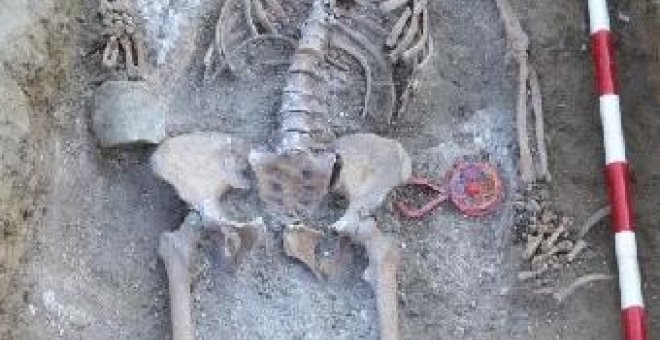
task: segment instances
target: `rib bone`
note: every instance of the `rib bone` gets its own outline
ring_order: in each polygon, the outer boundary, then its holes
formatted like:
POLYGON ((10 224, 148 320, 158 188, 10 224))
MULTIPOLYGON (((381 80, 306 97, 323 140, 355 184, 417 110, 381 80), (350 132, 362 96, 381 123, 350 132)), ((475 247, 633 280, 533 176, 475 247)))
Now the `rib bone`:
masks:
POLYGON ((382 340, 399 340, 396 290, 397 284, 396 275, 399 259, 398 250, 393 241, 378 228, 373 213, 382 203, 392 188, 406 182, 411 173, 411 160, 400 143, 371 134, 354 134, 339 139, 336 144, 343 163, 336 189, 347 195, 349 202, 345 215, 331 227, 339 233, 349 237, 355 242, 365 246, 369 260, 369 265, 364 274, 364 279, 370 283, 376 294, 381 336, 382 340))

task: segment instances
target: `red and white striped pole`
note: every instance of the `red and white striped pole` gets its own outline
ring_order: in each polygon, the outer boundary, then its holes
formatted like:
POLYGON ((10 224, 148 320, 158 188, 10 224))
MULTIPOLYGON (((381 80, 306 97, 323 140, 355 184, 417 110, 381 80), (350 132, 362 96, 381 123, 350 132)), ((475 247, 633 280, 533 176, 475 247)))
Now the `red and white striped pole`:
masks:
POLYGON ((615 234, 615 249, 618 271, 622 313, 622 327, 624 340, 647 340, 646 317, 642 293, 636 241, 630 178, 630 168, 626 159, 616 75, 615 55, 606 0, 588 0, 591 40, 600 105, 600 111, 603 129, 606 158, 606 177, 611 208, 611 220, 615 234))

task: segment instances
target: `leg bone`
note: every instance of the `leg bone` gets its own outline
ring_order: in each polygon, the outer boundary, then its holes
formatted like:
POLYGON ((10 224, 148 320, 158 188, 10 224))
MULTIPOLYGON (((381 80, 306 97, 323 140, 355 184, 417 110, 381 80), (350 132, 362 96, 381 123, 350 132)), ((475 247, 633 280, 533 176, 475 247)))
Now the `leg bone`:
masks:
POLYGON ((356 134, 340 138, 337 142, 337 149, 342 159, 343 164, 338 182, 337 189, 344 192, 348 197, 350 203, 345 215, 332 226, 335 230, 365 247, 369 258, 369 265, 364 274, 365 280, 371 284, 376 294, 381 336, 381 340, 398 340, 398 319, 396 289, 397 285, 396 275, 399 259, 398 250, 391 239, 382 233, 376 224, 373 213, 382 203, 392 188, 406 182, 411 173, 411 162, 408 155, 399 143, 371 134, 356 134))
POLYGON ((248 183, 243 174, 247 167, 247 145, 232 137, 217 133, 193 133, 172 138, 162 143, 152 157, 152 166, 156 174, 174 187, 180 197, 200 214, 190 214, 178 231, 161 235, 159 254, 166 265, 170 288, 173 332, 173 340, 193 340, 194 336, 191 315, 190 287, 191 282, 190 265, 203 229, 222 232, 225 237, 225 247, 228 256, 234 263, 257 242, 262 223, 260 218, 250 223, 240 223, 227 220, 220 204, 220 197, 231 188, 248 188, 248 183))
POLYGON ((169 283, 171 318, 173 334, 173 340, 194 340, 194 331, 192 323, 191 308, 191 276, 190 269, 200 237, 201 231, 201 220, 197 214, 190 213, 178 231, 164 233, 161 235, 158 253, 165 264, 169 283))

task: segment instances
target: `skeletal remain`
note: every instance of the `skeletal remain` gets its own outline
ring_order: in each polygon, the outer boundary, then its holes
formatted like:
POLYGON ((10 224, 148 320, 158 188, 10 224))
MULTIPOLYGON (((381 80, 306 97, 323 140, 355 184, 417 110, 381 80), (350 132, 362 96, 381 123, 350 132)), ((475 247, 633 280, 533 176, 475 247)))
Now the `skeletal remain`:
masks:
POLYGON ((295 258, 299 260, 303 263, 315 274, 318 279, 321 279, 321 268, 316 256, 316 249, 324 233, 299 224, 297 225, 288 225, 284 232, 283 239, 284 248, 287 256, 295 258))
POLYGON ((566 227, 563 225, 559 225, 545 241, 543 242, 541 247, 542 251, 546 252, 553 248, 556 244, 560 236, 566 231, 566 227))
POLYGON ((107 42, 103 52, 102 63, 105 67, 113 70, 117 69, 119 60, 120 50, 124 53, 125 66, 129 80, 134 80, 141 77, 142 67, 144 63, 144 52, 137 34, 135 25, 135 21, 132 15, 134 9, 128 1, 101 0, 99 11, 102 17, 102 21, 107 38, 107 42))
POLYGON ((532 265, 537 265, 545 263, 554 258, 560 251, 559 247, 554 246, 553 247, 533 257, 531 261, 532 265))
POLYGON ((393 48, 401 36, 406 25, 412 15, 412 10, 407 6, 402 15, 398 19, 392 29, 386 40, 386 46, 393 48))
POLYGON ((207 53, 209 57, 217 54, 218 62, 221 66, 215 73, 209 70, 213 64, 210 59, 205 61, 205 74, 215 74, 226 68, 233 72, 239 71, 239 67, 233 57, 238 47, 248 40, 264 35, 268 36, 272 39, 290 40, 291 38, 280 34, 277 23, 283 23, 288 21, 287 14, 278 0, 265 0, 262 4, 261 0, 229 0, 224 3, 216 26, 214 43, 210 45, 207 53))
POLYGON ((526 248, 523 254, 523 259, 529 260, 533 257, 537 250, 540 246, 541 245, 544 238, 543 233, 539 233, 539 235, 535 236, 530 235, 528 238, 526 248))
POLYGON ((267 6, 276 17, 281 20, 287 20, 287 14, 282 6, 278 0, 264 0, 267 5, 267 6))
MULTIPOLYGON (((357 60, 362 68, 366 78, 365 101, 362 115, 379 113, 391 121, 396 104, 396 100, 391 65, 385 62, 379 41, 382 35, 384 40, 387 32, 377 23, 367 17, 334 7, 332 0, 326 4, 316 4, 320 1, 315 1, 310 15, 303 26, 301 42, 308 41, 318 41, 319 45, 308 45, 306 49, 298 48, 298 55, 311 51, 323 56, 330 47, 341 50, 357 60), (350 22, 372 33, 377 39, 368 39, 362 34, 355 33, 355 29, 346 27, 344 21, 350 22)), ((243 72, 240 67, 243 59, 236 55, 237 50, 248 40, 268 36, 268 39, 275 39, 288 42, 293 38, 286 36, 276 30, 274 26, 264 20, 268 19, 270 13, 277 17, 286 14, 277 0, 265 0, 266 7, 258 0, 228 0, 223 7, 216 28, 215 42, 210 46, 205 59, 205 79, 225 69, 229 69, 234 75, 243 72), (256 18, 266 28, 261 30, 252 23, 256 18), (222 60, 217 63, 212 60, 216 57, 222 60), (210 71, 217 64, 221 65, 214 71, 210 71), (246 22, 252 28, 244 28, 246 22), (249 17, 247 21, 242 17, 249 17)), ((431 51, 429 47, 424 51, 431 51)), ((312 72, 318 73, 318 69, 312 72)))
POLYGON ((403 61, 408 64, 412 64, 418 60, 420 55, 423 53, 425 48, 429 42, 429 31, 430 29, 428 8, 423 8, 421 15, 422 26, 421 31, 421 35, 418 42, 417 42, 411 47, 402 54, 403 61))
POLYGON ((556 245, 559 250, 559 252, 566 253, 570 252, 574 247, 574 243, 572 241, 568 240, 563 240, 556 245))
POLYGON ((250 0, 243 0, 244 9, 245 13, 245 19, 252 34, 253 35, 258 35, 258 29, 254 22, 253 13, 253 2, 250 0))
POLYGON ((327 111, 327 106, 324 102, 322 75, 319 68, 299 67, 303 65, 318 65, 322 63, 329 42, 328 15, 325 5, 320 1, 316 1, 306 22, 304 32, 300 40, 297 53, 293 56, 279 114, 281 120, 280 143, 272 150, 253 150, 249 157, 250 163, 257 176, 260 197, 270 209, 291 216, 307 215, 314 211, 320 201, 326 194, 329 187, 336 156, 329 145, 317 142, 314 137, 314 130, 308 122, 316 120, 319 115, 327 111), (305 122, 301 127, 299 122, 305 122))
POLYGON ((394 49, 390 53, 391 62, 395 63, 402 59, 407 65, 418 66, 427 60, 432 50, 432 44, 429 33, 430 26, 427 0, 401 1, 396 0, 394 1, 387 1, 381 4, 381 9, 386 12, 396 9, 410 2, 410 7, 406 7, 392 28, 390 33, 386 40, 386 46, 394 49))
POLYGON ((381 10, 385 12, 389 12, 397 9, 405 5, 410 1, 408 0, 385 0, 387 1, 383 1, 380 5, 381 10))
POLYGON ((193 133, 172 138, 162 143, 152 157, 152 167, 157 176, 171 184, 182 199, 198 212, 190 214, 179 230, 165 233, 161 236, 159 254, 165 263, 170 286, 173 333, 173 340, 192 340, 194 333, 191 318, 190 286, 191 280, 190 267, 199 241, 204 231, 222 233, 225 238, 225 253, 232 262, 236 262, 252 247, 257 243, 259 232, 264 228, 260 217, 249 223, 240 223, 229 220, 220 203, 221 196, 231 188, 244 189, 249 188, 249 184, 243 173, 247 168, 247 146, 241 141, 229 136, 217 133, 193 133))
POLYGON ((601 208, 592 214, 584 223, 581 227, 579 232, 576 239, 583 239, 594 226, 602 221, 606 217, 611 214, 611 208, 608 204, 607 206, 601 208))
POLYGON ((332 46, 345 52, 356 59, 360 64, 364 72, 366 81, 365 93, 363 111, 363 117, 370 113, 374 116, 374 103, 382 97, 382 102, 387 106, 378 108, 379 114, 387 118, 388 124, 392 121, 396 98, 394 86, 392 80, 392 70, 389 64, 377 46, 355 33, 349 28, 339 22, 335 21, 333 26, 339 33, 332 36, 331 44, 332 46), (374 96, 372 92, 380 92, 380 94, 374 96))
POLYGON ((578 255, 587 247, 587 243, 586 242, 582 240, 578 240, 575 244, 573 249, 568 253, 567 260, 569 262, 573 262, 578 255))
MULTIPOLYGON (((322 63, 328 47, 334 45, 357 57, 366 73, 370 73, 367 67, 373 65, 359 51, 364 50, 376 60, 376 64, 386 68, 386 63, 377 59, 378 51, 369 51, 369 44, 331 17, 331 11, 319 0, 314 5, 303 30, 297 52, 293 57, 280 111, 282 141, 273 151, 253 150, 250 155, 250 162, 259 182, 260 197, 274 209, 293 218, 306 216, 313 212, 321 198, 326 195, 337 159, 341 159, 341 170, 335 187, 349 197, 349 206, 344 216, 332 226, 338 232, 349 237, 366 248, 371 263, 365 273, 365 279, 370 282, 376 293, 382 340, 398 340, 396 285, 396 268, 398 264, 398 252, 395 245, 377 227, 372 215, 374 210, 381 205, 390 189, 405 182, 411 171, 410 159, 399 143, 371 134, 359 134, 342 137, 333 144, 319 142, 315 135, 313 125, 315 114, 327 109, 322 100, 323 76, 315 66, 322 63)), ((310 253, 316 235, 308 234, 312 239, 305 247, 305 262, 317 266, 310 253)))
POLYGON ((407 31, 405 32, 393 51, 390 54, 391 61, 395 62, 401 59, 404 52, 412 45, 417 34, 419 29, 420 17, 413 14, 409 23, 407 31))
POLYGON ((518 84, 518 92, 516 108, 516 124, 520 157, 520 167, 521 177, 524 183, 530 183, 538 179, 549 181, 551 177, 548 169, 547 150, 545 142, 542 102, 540 87, 537 74, 533 66, 529 66, 529 38, 522 28, 508 0, 495 0, 498 9, 504 25, 509 47, 519 67, 518 84), (531 91, 531 100, 536 122, 535 128, 536 140, 536 146, 539 158, 538 172, 534 168, 534 160, 532 154, 527 130, 528 124, 528 84, 531 91))
POLYGON ((549 266, 542 266, 539 269, 530 271, 523 271, 518 273, 518 280, 521 281, 526 281, 540 276, 547 272, 550 268, 549 266))
POLYGON ((504 22, 508 43, 519 66, 519 73, 518 96, 516 108, 516 123, 520 156, 520 169, 523 182, 530 183, 534 180, 533 162, 527 130, 527 81, 529 72, 528 65, 528 49, 529 41, 513 11, 510 4, 507 0, 496 0, 497 7, 504 22))
MULTIPOLYGON (((250 164, 257 175, 260 197, 270 208, 290 216, 302 216, 310 214, 327 192, 337 157, 332 145, 332 139, 319 138, 323 135, 330 136, 324 123, 318 118, 328 112, 324 93, 327 89, 322 69, 328 49, 334 46, 353 56, 361 63, 367 78, 367 87, 364 110, 367 110, 371 100, 372 75, 385 73, 387 78, 391 80, 391 70, 375 46, 350 30, 334 18, 332 9, 327 7, 321 0, 316 0, 304 26, 297 50, 292 59, 279 113, 280 123, 280 142, 272 149, 253 150, 250 154, 250 164), (379 72, 372 73, 372 67, 378 68, 379 72)), ((392 81, 385 83, 384 92, 392 103, 395 101, 392 81)))
POLYGON ((195 213, 189 215, 177 231, 170 233, 165 233, 161 235, 158 253, 165 264, 169 283, 171 318, 174 340, 194 340, 194 330, 192 321, 191 296, 190 287, 192 279, 190 269, 193 263, 194 254, 201 235, 199 230, 201 222, 201 218, 196 221, 195 213))
MULTIPOLYGON (((344 217, 332 225, 332 229, 365 247, 370 260, 364 278, 375 288, 382 340, 398 340, 396 274, 399 258, 397 247, 377 226, 373 215, 392 188, 405 182, 411 174, 411 160, 400 143, 371 134, 348 135, 336 140, 322 118, 327 114, 325 62, 329 49, 339 49, 359 62, 365 74, 366 84, 364 112, 372 114, 374 102, 383 102, 387 105, 383 111, 390 117, 396 100, 392 75, 392 65, 386 59, 378 44, 357 33, 339 17, 331 1, 315 0, 302 29, 296 52, 292 57, 278 115, 280 126, 278 143, 272 146, 251 150, 247 159, 256 176, 259 195, 271 212, 291 223, 307 220, 331 188, 343 192, 350 201, 344 217)), ((230 225, 230 231, 220 228, 230 244, 243 243, 245 238, 239 233, 232 235, 231 230, 242 230, 226 219, 217 198, 230 187, 245 189, 248 185, 242 173, 247 167, 245 145, 230 137, 217 134, 196 134, 188 136, 181 136, 164 143, 154 157, 154 167, 159 176, 173 184, 181 197, 203 216, 206 225, 230 225), (188 154, 191 150, 198 150, 196 154, 188 154)), ((230 49, 265 35, 249 20, 247 33, 240 36, 227 30, 238 26, 234 10, 239 9, 252 20, 255 15, 259 25, 264 26, 268 15, 251 1, 228 0, 224 7, 216 31, 218 54, 230 61, 230 49)), ((287 229, 284 236, 286 253, 305 263, 318 275, 337 267, 330 262, 317 260, 314 253, 321 234, 300 226, 287 229)), ((426 5, 426 1, 418 1, 412 10, 418 20, 426 5)), ((372 28, 373 34, 381 34, 384 42, 386 33, 372 28)))
POLYGON ((529 77, 530 95, 534 115, 535 125, 536 145, 539 161, 537 165, 537 178, 541 180, 550 181, 551 179, 551 175, 549 171, 547 149, 545 138, 545 132, 543 112, 542 97, 538 75, 534 67, 530 67, 529 77))
POLYGON ((344 215, 332 227, 341 234, 348 236, 355 242, 365 246, 369 259, 369 265, 364 274, 365 280, 370 283, 376 294, 382 340, 398 340, 397 301, 396 289, 397 285, 396 274, 399 258, 398 250, 394 242, 379 229, 373 216, 374 212, 382 203, 392 188, 406 182, 411 174, 411 160, 399 143, 371 134, 357 134, 340 138, 337 142, 337 149, 344 163, 337 184, 337 189, 348 197, 349 205, 344 215))
POLYGON ((251 0, 254 11, 254 14, 259 23, 264 29, 268 33, 276 33, 277 29, 274 24, 270 19, 266 10, 260 0, 251 0))
POLYGON ((560 303, 564 302, 569 296, 579 288, 588 284, 599 281, 603 281, 612 280, 614 276, 607 274, 603 274, 598 273, 594 274, 589 274, 581 277, 577 279, 565 288, 556 291, 552 296, 560 303))

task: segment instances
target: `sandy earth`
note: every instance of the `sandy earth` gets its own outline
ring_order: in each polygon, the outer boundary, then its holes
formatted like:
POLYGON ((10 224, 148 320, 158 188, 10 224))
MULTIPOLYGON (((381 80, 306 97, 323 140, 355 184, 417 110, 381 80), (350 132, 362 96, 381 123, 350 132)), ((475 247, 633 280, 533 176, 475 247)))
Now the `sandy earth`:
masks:
MULTIPOLYGON (((90 130, 90 108, 94 89, 107 78, 98 66, 98 24, 94 18, 94 2, 36 1, 23 4, 8 0, 0 0, 0 41, 14 47, 0 52, 0 139, 2 143, 0 177, 0 207, 4 237, 0 241, 0 339, 169 339, 170 325, 165 271, 155 252, 159 233, 176 228, 187 211, 170 187, 153 177, 147 161, 154 148, 98 149, 90 130)), ((520 245, 513 243, 511 201, 517 186, 513 114, 515 66, 505 59, 504 33, 493 1, 442 0, 432 3, 433 37, 438 50, 423 76, 409 110, 394 127, 358 119, 360 97, 337 90, 333 110, 344 114, 328 118, 338 134, 367 129, 401 141, 413 157, 415 173, 439 178, 458 156, 477 155, 498 164, 508 185, 506 202, 497 213, 481 219, 464 218, 451 206, 415 223, 402 218, 387 205, 377 214, 384 229, 396 236, 403 254, 399 293, 401 327, 404 339, 619 339, 618 294, 615 281, 596 283, 560 306, 549 297, 537 295, 514 278, 521 267, 520 245)), ((375 303, 369 286, 359 278, 367 259, 357 247, 351 263, 340 276, 321 283, 307 269, 283 254, 280 228, 271 222, 266 240, 234 272, 217 263, 212 249, 205 248, 194 287, 197 339, 377 339, 375 303)), ((586 3, 567 0, 545 1, 517 0, 512 2, 530 36, 532 60, 539 72, 545 103, 552 172, 551 197, 560 211, 580 222, 605 203, 601 171, 602 147, 587 38, 586 3)), ((157 0, 140 0, 135 2, 148 20, 146 37, 151 46, 149 79, 167 101, 170 135, 200 130, 215 130, 239 135, 255 145, 265 143, 272 133, 275 109, 283 75, 281 69, 270 69, 249 80, 222 75, 207 82, 201 81, 201 65, 222 1, 177 0, 164 7, 157 0)), ((660 254, 660 234, 653 228, 660 197, 654 190, 657 163, 657 101, 660 96, 660 69, 657 59, 660 8, 650 2, 627 0, 612 8, 619 37, 624 123, 636 172, 641 254, 652 332, 660 333, 660 269, 656 260, 660 254)), ((562 272, 556 286, 562 286, 587 273, 614 273, 611 236, 605 223, 588 236, 589 247, 581 261, 562 272)), ((238 213, 252 216, 260 214, 255 192, 233 193, 238 213)), ((331 200, 322 211, 334 217, 341 209, 331 200)))

